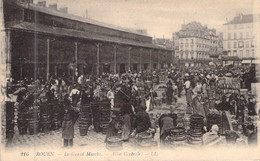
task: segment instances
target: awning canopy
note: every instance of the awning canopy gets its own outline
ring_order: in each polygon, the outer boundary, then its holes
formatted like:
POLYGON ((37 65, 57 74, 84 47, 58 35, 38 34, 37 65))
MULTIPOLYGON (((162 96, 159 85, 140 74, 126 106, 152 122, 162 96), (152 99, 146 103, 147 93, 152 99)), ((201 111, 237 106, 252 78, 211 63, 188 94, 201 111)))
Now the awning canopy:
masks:
POLYGON ((256 60, 252 60, 252 64, 260 64, 260 60, 258 59, 254 59, 256 60))
POLYGON ((172 51, 160 47, 151 43, 146 43, 135 41, 128 40, 116 37, 113 37, 99 34, 91 32, 85 31, 79 31, 71 29, 67 29, 63 28, 53 27, 41 24, 36 24, 28 22, 24 22, 15 25, 9 28, 16 30, 22 30, 27 32, 31 32, 35 33, 36 32, 45 34, 49 34, 59 36, 64 36, 92 40, 119 44, 133 46, 139 47, 150 48, 167 51, 172 51))
POLYGON ((251 64, 252 61, 250 60, 242 60, 242 64, 251 64))

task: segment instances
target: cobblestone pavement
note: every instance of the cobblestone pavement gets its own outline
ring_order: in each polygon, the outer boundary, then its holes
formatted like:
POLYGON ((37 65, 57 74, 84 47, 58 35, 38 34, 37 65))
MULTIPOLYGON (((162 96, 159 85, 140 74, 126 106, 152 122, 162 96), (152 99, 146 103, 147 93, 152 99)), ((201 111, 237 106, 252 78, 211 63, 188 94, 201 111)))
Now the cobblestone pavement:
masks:
MULTIPOLYGON (((25 134, 27 135, 19 135, 17 125, 15 128, 15 132, 12 143, 10 144, 9 148, 13 148, 34 147, 62 147, 63 145, 63 141, 61 131, 61 129, 53 131, 51 131, 47 133, 40 133, 33 135, 25 134)), ((89 132, 88 132, 87 136, 80 136, 79 131, 78 124, 77 121, 74 127, 75 131, 75 136, 73 141, 74 143, 74 147, 90 147, 94 145, 98 147, 105 147, 105 143, 104 142, 105 138, 105 134, 95 132, 93 126, 90 126, 89 132)), ((169 106, 163 105, 159 107, 156 107, 151 111, 149 113, 159 114, 160 113, 164 113, 168 111, 169 111, 169 106)), ((185 105, 185 98, 184 96, 180 98, 179 98, 177 102, 179 104, 185 105)), ((158 128, 155 136, 155 140, 159 143, 159 130, 158 128)), ((123 146, 125 147, 129 147, 131 146, 131 142, 124 142, 123 146)))

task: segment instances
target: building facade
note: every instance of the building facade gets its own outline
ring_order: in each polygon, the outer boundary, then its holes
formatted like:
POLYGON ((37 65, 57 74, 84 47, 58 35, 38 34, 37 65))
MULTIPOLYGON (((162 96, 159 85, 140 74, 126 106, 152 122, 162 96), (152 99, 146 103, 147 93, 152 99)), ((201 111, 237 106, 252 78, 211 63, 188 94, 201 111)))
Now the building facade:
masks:
POLYGON ((247 14, 241 14, 241 13, 235 17, 230 21, 229 21, 222 26, 224 26, 223 41, 223 52, 225 52, 227 56, 223 58, 223 64, 225 65, 229 65, 231 64, 236 65, 247 64, 251 64, 252 62, 256 57, 256 40, 257 36, 255 32, 256 31, 254 26, 255 23, 259 23, 259 15, 247 14))
POLYGON ((76 76, 83 73, 88 74, 115 73, 123 73, 130 70, 135 72, 150 71, 164 67, 172 63, 172 50, 163 48, 152 43, 152 37, 130 30, 113 26, 82 17, 77 16, 67 13, 67 9, 65 10, 58 9, 56 4, 48 7, 41 1, 38 5, 29 0, 4 0, 3 4, 6 41, 7 77, 11 77, 17 80, 25 78, 44 78, 48 79, 52 76, 76 76))
POLYGON ((214 29, 210 29, 209 30, 207 26, 202 26, 200 23, 196 22, 192 22, 187 24, 182 25, 181 31, 173 33, 173 42, 175 53, 176 58, 179 59, 178 61, 180 65, 188 67, 191 66, 201 66, 207 64, 210 60, 209 56, 217 53, 218 44, 217 39, 218 41, 218 37, 216 34, 216 30, 214 29))

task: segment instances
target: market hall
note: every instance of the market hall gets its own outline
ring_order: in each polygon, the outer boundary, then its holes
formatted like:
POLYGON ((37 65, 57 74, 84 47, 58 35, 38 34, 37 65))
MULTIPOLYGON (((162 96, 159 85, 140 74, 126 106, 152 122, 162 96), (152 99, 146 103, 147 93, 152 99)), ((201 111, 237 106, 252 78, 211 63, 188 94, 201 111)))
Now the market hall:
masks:
POLYGON ((57 5, 46 7, 44 3, 35 4, 12 0, 6 1, 4 6, 7 38, 6 40, 8 45, 7 53, 7 65, 10 71, 9 76, 16 80, 21 80, 26 77, 31 78, 35 77, 40 78, 47 79, 51 76, 68 76, 86 74, 115 73, 124 73, 131 70, 137 72, 155 69, 168 66, 172 63, 174 55, 172 50, 165 49, 156 45, 152 44, 152 37, 147 36, 138 32, 109 25, 85 18, 72 15, 57 9, 57 5))

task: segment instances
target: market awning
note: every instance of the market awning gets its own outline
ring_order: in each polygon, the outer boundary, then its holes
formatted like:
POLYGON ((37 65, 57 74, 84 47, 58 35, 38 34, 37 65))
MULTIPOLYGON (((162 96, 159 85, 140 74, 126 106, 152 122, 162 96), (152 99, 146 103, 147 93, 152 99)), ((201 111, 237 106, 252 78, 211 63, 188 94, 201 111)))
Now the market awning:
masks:
POLYGON ((260 60, 256 59, 257 60, 252 60, 252 64, 260 64, 260 60))
POLYGON ((28 22, 22 22, 22 23, 12 26, 11 29, 18 30, 22 30, 27 32, 31 32, 35 33, 36 32, 41 33, 54 35, 59 36, 63 36, 79 38, 93 40, 106 42, 120 44, 134 46, 141 47, 150 48, 168 51, 172 51, 160 47, 151 43, 146 43, 124 39, 116 37, 114 37, 103 35, 96 33, 85 31, 79 31, 71 29, 60 28, 56 27, 51 27, 46 25, 40 24, 36 24, 28 22))
POLYGON ((250 60, 242 60, 242 64, 251 64, 252 61, 250 60))

